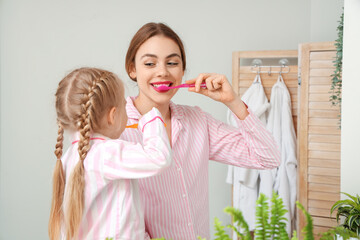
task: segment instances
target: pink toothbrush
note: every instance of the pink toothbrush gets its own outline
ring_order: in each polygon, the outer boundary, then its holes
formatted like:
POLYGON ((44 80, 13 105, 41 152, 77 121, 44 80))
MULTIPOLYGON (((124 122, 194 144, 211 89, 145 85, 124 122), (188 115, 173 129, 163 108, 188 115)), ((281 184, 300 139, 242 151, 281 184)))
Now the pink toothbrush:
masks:
MULTIPOLYGON (((162 85, 158 87, 157 86, 157 90, 162 91, 166 91, 171 89, 180 88, 184 88, 195 87, 195 84, 183 84, 179 85, 170 87, 163 85, 162 85)), ((206 88, 206 83, 201 83, 200 87, 205 88, 206 88)))

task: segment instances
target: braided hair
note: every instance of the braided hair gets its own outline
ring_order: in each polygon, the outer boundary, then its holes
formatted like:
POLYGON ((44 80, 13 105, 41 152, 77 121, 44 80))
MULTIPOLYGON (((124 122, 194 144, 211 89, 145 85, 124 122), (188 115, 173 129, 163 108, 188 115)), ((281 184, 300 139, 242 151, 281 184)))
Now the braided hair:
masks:
POLYGON ((121 81, 115 74, 101 69, 93 68, 81 68, 73 71, 60 81, 56 94, 56 105, 58 129, 58 133, 57 142, 55 146, 55 154, 57 158, 53 176, 53 186, 52 203, 49 222, 49 236, 51 240, 60 238, 61 225, 65 227, 66 239, 72 239, 76 237, 82 219, 84 204, 85 175, 84 162, 86 156, 90 149, 90 139, 91 133, 101 128, 101 121, 104 115, 113 107, 118 105, 123 96, 123 85, 121 81), (73 130, 80 132, 80 138, 78 145, 79 160, 71 173, 67 187, 67 193, 68 200, 64 204, 65 182, 65 175, 61 159, 63 146, 63 137, 64 129, 73 130), (64 213, 63 204, 66 208, 64 213))

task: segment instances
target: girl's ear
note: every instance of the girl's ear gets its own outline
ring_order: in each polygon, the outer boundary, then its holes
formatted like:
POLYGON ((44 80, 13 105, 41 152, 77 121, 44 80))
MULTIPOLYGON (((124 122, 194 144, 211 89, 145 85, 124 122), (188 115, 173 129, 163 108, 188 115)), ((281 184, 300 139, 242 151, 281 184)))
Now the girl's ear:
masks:
POLYGON ((114 125, 115 123, 115 119, 116 107, 112 107, 108 113, 107 117, 107 121, 109 125, 114 125))

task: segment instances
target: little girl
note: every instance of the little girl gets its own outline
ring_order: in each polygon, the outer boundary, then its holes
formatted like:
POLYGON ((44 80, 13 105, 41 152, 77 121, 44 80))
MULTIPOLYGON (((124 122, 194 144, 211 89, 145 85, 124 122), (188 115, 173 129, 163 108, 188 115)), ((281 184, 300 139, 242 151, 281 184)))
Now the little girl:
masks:
POLYGON ((104 70, 92 68, 81 68, 71 72, 60 82, 56 94, 56 105, 58 128, 58 135, 55 153, 57 160, 53 177, 53 188, 52 203, 49 224, 49 235, 51 240, 60 239, 99 239, 103 240, 107 238, 118 239, 144 239, 145 229, 137 182, 136 178, 145 178, 159 173, 169 166, 172 158, 171 148, 160 112, 155 107, 139 120, 138 128, 143 134, 143 143, 133 143, 118 139, 125 128, 127 121, 123 85, 120 79, 114 74, 104 70), (62 155, 64 129, 73 132, 72 143, 66 153, 62 155))

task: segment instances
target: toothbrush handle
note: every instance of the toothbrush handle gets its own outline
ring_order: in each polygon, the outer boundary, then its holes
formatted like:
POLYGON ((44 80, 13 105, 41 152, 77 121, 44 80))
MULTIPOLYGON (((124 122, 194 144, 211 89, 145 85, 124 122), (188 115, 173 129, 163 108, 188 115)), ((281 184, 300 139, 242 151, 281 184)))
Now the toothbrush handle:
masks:
MULTIPOLYGON (((183 87, 195 87, 195 84, 184 84, 180 85, 183 87)), ((206 83, 201 83, 200 87, 206 87, 206 83)))
MULTIPOLYGON (((182 88, 195 87, 195 84, 180 84, 180 85, 169 87, 164 87, 165 90, 178 88, 182 88)), ((205 88, 206 88, 206 83, 201 83, 200 87, 205 88)))

